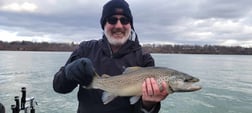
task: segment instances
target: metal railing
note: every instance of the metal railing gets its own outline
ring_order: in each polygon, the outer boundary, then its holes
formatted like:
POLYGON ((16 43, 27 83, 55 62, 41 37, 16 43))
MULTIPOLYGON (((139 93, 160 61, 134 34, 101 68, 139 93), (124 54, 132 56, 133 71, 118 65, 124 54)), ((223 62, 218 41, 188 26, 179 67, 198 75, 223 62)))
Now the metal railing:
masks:
POLYGON ((34 97, 27 98, 26 95, 26 89, 27 88, 23 87, 21 89, 22 94, 21 101, 21 106, 20 103, 19 96, 16 96, 14 97, 15 105, 11 105, 12 113, 19 113, 23 111, 23 113, 35 113, 35 105, 37 105, 37 102, 36 102, 34 97))

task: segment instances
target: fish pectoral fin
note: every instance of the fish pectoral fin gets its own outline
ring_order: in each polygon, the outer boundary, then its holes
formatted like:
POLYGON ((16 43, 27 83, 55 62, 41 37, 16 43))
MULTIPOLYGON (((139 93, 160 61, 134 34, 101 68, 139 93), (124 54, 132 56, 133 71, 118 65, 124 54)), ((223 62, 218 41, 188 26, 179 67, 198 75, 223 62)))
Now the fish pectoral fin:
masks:
POLYGON ((132 105, 136 103, 137 101, 138 103, 138 100, 142 97, 140 96, 134 96, 130 98, 130 104, 132 105))
POLYGON ((105 91, 106 92, 103 92, 102 98, 103 104, 107 104, 116 98, 117 96, 111 93, 109 93, 105 91))

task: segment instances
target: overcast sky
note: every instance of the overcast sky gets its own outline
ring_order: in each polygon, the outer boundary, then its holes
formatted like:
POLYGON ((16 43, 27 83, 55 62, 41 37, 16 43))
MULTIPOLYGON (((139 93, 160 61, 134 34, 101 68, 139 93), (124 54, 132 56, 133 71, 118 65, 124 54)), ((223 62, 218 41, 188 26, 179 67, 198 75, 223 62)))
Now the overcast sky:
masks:
MULTIPOLYGON (((216 45, 239 46, 252 47, 252 0, 127 0, 131 8, 134 20, 134 26, 139 37, 141 43, 155 43, 178 44, 192 44, 203 45, 207 44, 216 45)), ((100 39, 103 31, 100 26, 99 21, 102 10, 102 6, 109 0, 0 0, 0 40, 5 41, 20 41, 22 40, 38 42, 44 41, 53 42, 74 42, 78 43, 84 40, 96 39, 100 39)))

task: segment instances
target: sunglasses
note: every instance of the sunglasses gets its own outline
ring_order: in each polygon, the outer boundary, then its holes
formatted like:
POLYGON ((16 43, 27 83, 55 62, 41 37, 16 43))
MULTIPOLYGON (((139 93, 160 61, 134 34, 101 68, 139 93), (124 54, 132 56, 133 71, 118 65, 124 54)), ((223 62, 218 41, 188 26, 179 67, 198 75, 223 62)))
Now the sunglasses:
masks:
POLYGON ((107 22, 112 25, 115 25, 119 19, 121 21, 119 22, 123 25, 126 25, 130 23, 130 20, 128 18, 124 17, 119 18, 113 17, 111 17, 107 19, 107 22))

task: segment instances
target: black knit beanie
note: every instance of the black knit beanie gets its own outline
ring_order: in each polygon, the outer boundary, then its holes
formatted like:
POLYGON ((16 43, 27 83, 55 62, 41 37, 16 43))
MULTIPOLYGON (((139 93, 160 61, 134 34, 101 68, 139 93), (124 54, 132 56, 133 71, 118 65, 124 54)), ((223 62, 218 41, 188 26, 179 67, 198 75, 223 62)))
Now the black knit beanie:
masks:
POLYGON ((104 28, 104 26, 106 22, 106 19, 112 16, 112 15, 116 15, 117 14, 126 16, 130 21, 131 26, 134 31, 133 23, 133 19, 130 8, 129 7, 128 3, 124 0, 110 0, 110 1, 106 3, 103 7, 102 15, 100 21, 100 23, 103 30, 104 28))

